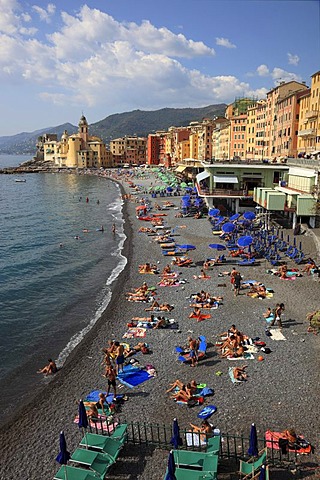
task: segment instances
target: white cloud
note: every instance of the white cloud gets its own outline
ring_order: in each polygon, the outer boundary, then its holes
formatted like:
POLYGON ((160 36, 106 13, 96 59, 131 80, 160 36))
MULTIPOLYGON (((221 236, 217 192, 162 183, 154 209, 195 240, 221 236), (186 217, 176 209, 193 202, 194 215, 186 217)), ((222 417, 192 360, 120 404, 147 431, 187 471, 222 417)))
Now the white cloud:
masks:
POLYGON ((286 82, 293 81, 301 82, 302 80, 301 76, 291 72, 288 72, 279 67, 275 67, 272 72, 271 75, 276 85, 279 81, 283 82, 282 81, 286 82))
POLYGON ((297 66, 300 60, 299 56, 298 55, 294 55, 294 54, 289 53, 287 54, 288 58, 288 63, 291 65, 297 66))
POLYGON ((256 71, 259 76, 268 76, 270 73, 269 68, 264 64, 263 64, 259 66, 256 71))
POLYGON ((216 44, 223 47, 228 48, 236 48, 236 45, 232 44, 229 39, 221 37, 216 37, 216 44))
POLYGON ((51 21, 51 17, 55 12, 56 7, 54 6, 56 5, 50 3, 46 6, 48 7, 45 9, 36 5, 33 5, 32 8, 39 16, 39 17, 41 21, 45 21, 46 23, 50 23, 51 21))

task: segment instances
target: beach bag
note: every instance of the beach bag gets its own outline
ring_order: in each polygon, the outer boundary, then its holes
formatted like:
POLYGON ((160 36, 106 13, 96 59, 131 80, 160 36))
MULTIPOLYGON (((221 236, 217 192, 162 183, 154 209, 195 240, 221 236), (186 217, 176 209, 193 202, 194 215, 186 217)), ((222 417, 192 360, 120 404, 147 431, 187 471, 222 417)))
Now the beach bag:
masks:
POLYGON ((201 390, 200 395, 202 396, 206 396, 213 395, 214 393, 214 392, 211 388, 205 387, 201 390))
POLYGON ((261 351, 267 354, 270 354, 271 353, 271 349, 268 347, 263 347, 262 346, 261 351))

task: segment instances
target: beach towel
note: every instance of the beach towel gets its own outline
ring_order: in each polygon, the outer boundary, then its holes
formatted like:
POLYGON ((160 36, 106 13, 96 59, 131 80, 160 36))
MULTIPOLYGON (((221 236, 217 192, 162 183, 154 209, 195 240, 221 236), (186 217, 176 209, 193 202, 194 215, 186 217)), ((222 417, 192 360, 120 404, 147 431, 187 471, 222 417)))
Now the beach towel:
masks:
MULTIPOLYGON (((98 402, 99 400, 99 395, 100 393, 104 393, 106 395, 106 391, 100 390, 91 390, 88 395, 85 397, 84 402, 98 402)), ((108 396, 106 396, 106 399, 108 403, 112 403, 113 401, 114 395, 110 393, 108 396)), ((118 395, 116 396, 117 400, 119 400, 123 399, 124 395, 122 394, 123 395, 118 395)))
MULTIPOLYGON (((280 277, 281 280, 296 280, 296 276, 287 276, 284 278, 280 277)), ((288 273, 289 272, 286 272, 286 276, 288 273)))
POLYGON ((200 435, 196 433, 189 432, 185 434, 186 442, 187 446, 195 446, 206 445, 207 443, 206 441, 202 439, 200 435))
POLYGON ((229 367, 229 376, 232 382, 232 383, 236 384, 234 383, 242 383, 242 381, 235 378, 234 376, 233 367, 229 367))
POLYGON ((241 357, 236 357, 228 356, 227 359, 232 361, 243 360, 253 360, 254 358, 253 354, 249 352, 244 352, 243 356, 241 357))
POLYGON ((217 407, 214 405, 209 405, 205 407, 198 413, 197 417, 202 419, 206 419, 210 417, 211 415, 217 411, 217 407))
MULTIPOLYGON (((271 449, 280 450, 279 441, 282 438, 284 438, 282 432, 279 432, 267 430, 265 434, 266 443, 266 447, 271 449)), ((311 453, 312 451, 312 446, 310 445, 304 447, 297 445, 296 449, 289 446, 288 447, 289 452, 298 452, 299 454, 303 454, 307 455, 311 453)), ((305 438, 301 435, 298 436, 302 439, 305 438)))
POLYGON ((133 365, 124 365, 124 371, 118 374, 117 378, 121 383, 130 388, 133 388, 138 385, 154 377, 154 376, 149 373, 145 370, 140 369, 140 368, 133 365))
POLYGON ((194 275, 193 274, 193 278, 197 280, 206 280, 211 279, 211 276, 209 276, 203 277, 199 275, 200 276, 194 275))
POLYGON ((136 327, 132 327, 127 330, 127 331, 123 336, 122 338, 142 338, 146 336, 146 328, 136 327))
POLYGON ((196 315, 192 314, 189 318, 195 318, 199 321, 203 321, 202 320, 211 318, 211 315, 209 314, 204 314, 196 315))
POLYGON ((282 341, 286 340, 286 338, 282 333, 280 330, 276 329, 270 329, 271 336, 269 337, 273 340, 278 341, 282 341))
MULTIPOLYGON (((105 433, 112 433, 118 424, 118 422, 114 422, 111 419, 111 423, 105 423, 105 421, 102 421, 100 419, 96 422, 89 420, 89 423, 93 430, 95 429, 98 430, 102 430, 104 434, 105 433)), ((78 424, 79 422, 79 416, 77 415, 74 420, 74 423, 78 424)), ((104 419, 105 420, 105 417, 103 417, 104 419)))

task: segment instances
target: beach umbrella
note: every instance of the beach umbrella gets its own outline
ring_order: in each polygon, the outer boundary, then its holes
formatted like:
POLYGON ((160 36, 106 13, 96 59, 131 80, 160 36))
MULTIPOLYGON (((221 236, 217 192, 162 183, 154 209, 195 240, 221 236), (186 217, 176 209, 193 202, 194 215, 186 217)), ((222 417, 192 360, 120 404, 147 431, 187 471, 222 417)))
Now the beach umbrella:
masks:
POLYGON ((302 243, 300 240, 299 245, 299 250, 302 251, 302 243))
POLYGON ((175 465, 174 456, 172 451, 170 451, 168 459, 167 474, 166 472, 165 480, 177 480, 175 474, 175 469, 176 469, 175 465))
POLYGON ((258 456, 258 447, 257 436, 256 425, 253 423, 252 422, 250 433, 249 447, 248 451, 248 455, 255 457, 258 456))
POLYGON ((183 188, 187 187, 187 184, 185 182, 181 182, 180 186, 183 188))
POLYGON ((287 242, 290 243, 290 235, 288 235, 287 238, 287 242))
POLYGON ((169 193, 173 192, 173 188, 170 186, 168 187, 167 188, 167 192, 169 193))
POLYGON ((81 399, 79 402, 79 420, 78 424, 79 428, 81 428, 86 429, 88 426, 88 420, 85 407, 83 402, 81 399))
POLYGON ((236 229, 236 225, 232 224, 234 223, 227 222, 229 223, 225 223, 222 227, 222 231, 226 233, 230 233, 234 231, 236 229))
POLYGON ((193 245, 185 244, 181 245, 176 245, 178 248, 188 250, 194 250, 197 248, 193 245))
POLYGON ((234 221, 238 219, 240 215, 241 214, 237 213, 233 215, 229 218, 230 221, 234 221))
POLYGON ((254 239, 250 236, 241 236, 237 241, 237 245, 240 247, 247 247, 252 244, 253 240, 254 239))
MULTIPOLYGON (((70 454, 67 450, 66 442, 65 438, 64 433, 62 430, 60 433, 60 451, 56 458, 56 460, 60 465, 64 465, 65 466, 70 458, 70 454)), ((67 472, 65 467, 65 479, 67 480, 67 472)))
POLYGON ((283 234, 283 230, 281 230, 280 235, 281 240, 283 240, 284 235, 283 234))
POLYGON ((293 245, 296 246, 296 239, 294 236, 293 241, 293 245))
POLYGON ((219 251, 226 250, 226 247, 224 245, 220 244, 209 244, 209 247, 213 249, 215 249, 219 251))
POLYGON ((178 449, 179 446, 182 446, 182 439, 180 435, 180 429, 178 423, 177 418, 174 418, 173 423, 173 429, 172 431, 173 435, 170 441, 171 444, 173 445, 174 449, 178 449))
POLYGON ((220 210, 218 209, 212 208, 214 209, 210 209, 208 213, 210 217, 211 216, 215 216, 214 217, 219 215, 220 214, 220 210))
POLYGON ((246 220, 250 220, 251 221, 255 219, 256 217, 255 213, 250 211, 246 212, 243 215, 243 216, 246 220))

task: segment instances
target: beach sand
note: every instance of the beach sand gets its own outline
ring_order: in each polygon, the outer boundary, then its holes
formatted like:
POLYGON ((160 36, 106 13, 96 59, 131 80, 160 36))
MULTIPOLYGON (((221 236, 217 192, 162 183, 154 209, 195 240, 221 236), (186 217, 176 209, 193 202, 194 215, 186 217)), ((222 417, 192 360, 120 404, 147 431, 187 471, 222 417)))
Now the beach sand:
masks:
MULTIPOLYGON (((265 272, 271 267, 264 259, 259 266, 240 267, 244 280, 256 279, 275 291, 273 298, 261 300, 247 297, 244 291, 235 299, 229 277, 218 277, 219 271, 232 270, 230 266, 216 266, 209 272, 210 280, 194 280, 192 275, 199 275, 203 259, 214 255, 207 245, 220 239, 212 235, 208 219, 176 218, 177 210, 170 209, 165 219, 167 225, 175 228, 178 243, 190 243, 198 247, 188 255, 197 264, 193 267, 175 269, 187 283, 177 288, 158 287, 156 298, 176 306, 169 316, 179 322, 179 330, 148 330, 145 339, 153 353, 145 356, 139 353, 141 363, 151 363, 156 368, 157 376, 132 390, 123 387, 120 392, 128 395, 119 418, 124 420, 171 424, 173 418, 177 416, 181 428, 187 428, 190 422, 197 423, 198 408, 190 408, 174 403, 165 392, 171 382, 177 379, 187 382, 193 379, 214 389, 214 396, 205 402, 215 404, 218 410, 210 420, 223 432, 249 434, 251 422, 256 423, 260 439, 268 428, 279 431, 292 426, 317 447, 319 443, 318 401, 319 397, 319 337, 307 332, 306 313, 319 307, 319 283, 310 277, 304 276, 293 281, 284 281, 265 272), (228 367, 239 363, 220 358, 214 345, 218 334, 227 330, 232 323, 250 337, 260 337, 273 351, 260 362, 256 359, 247 361, 248 381, 237 385, 232 384, 228 375, 228 367), (199 323, 187 317, 191 311, 187 297, 202 289, 224 297, 223 305, 211 312, 211 318, 199 323), (208 342, 207 356, 195 369, 177 362, 175 346, 185 344, 189 333, 193 336, 205 335, 208 342), (273 341, 265 336, 265 324, 262 315, 267 308, 281 302, 286 305, 283 331, 286 341, 273 341), (221 377, 215 374, 221 370, 221 377)), ((145 282, 154 286, 160 279, 155 275, 139 275, 137 266, 141 263, 159 261, 159 271, 173 259, 161 255, 160 247, 145 234, 138 233, 138 227, 150 225, 135 218, 136 202, 126 202, 124 208, 126 240, 123 253, 128 259, 128 264, 115 283, 111 302, 102 317, 47 386, 21 410, 17 411, 8 424, 2 426, 0 433, 2 456, 0 464, 0 478, 4 480, 27 480, 52 479, 59 466, 54 459, 59 451, 59 431, 64 430, 69 451, 73 453, 83 435, 73 421, 77 411, 77 400, 85 397, 92 389, 106 389, 103 373, 101 350, 111 338, 121 341, 128 322, 135 316, 146 316, 146 304, 126 302, 125 293, 145 282)), ((127 463, 121 461, 121 455, 109 478, 150 480, 163 478, 167 461, 167 453, 158 450, 152 455, 146 455, 145 450, 126 446, 124 453, 127 463)), ((311 236, 300 235, 296 240, 301 241, 306 255, 316 257, 316 247, 311 236)), ((168 197, 156 201, 169 200, 179 205, 180 197, 168 197)), ((143 185, 156 180, 152 179, 145 181, 140 179, 136 182, 143 185)), ((128 183, 121 181, 125 191, 129 192, 128 183)), ((139 339, 129 342, 136 344, 139 339)))

